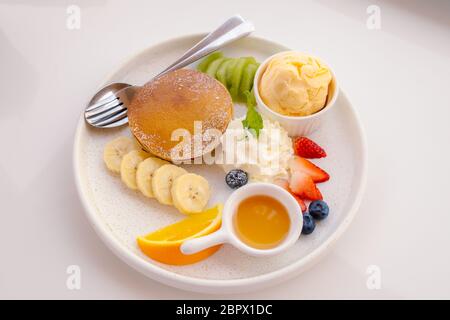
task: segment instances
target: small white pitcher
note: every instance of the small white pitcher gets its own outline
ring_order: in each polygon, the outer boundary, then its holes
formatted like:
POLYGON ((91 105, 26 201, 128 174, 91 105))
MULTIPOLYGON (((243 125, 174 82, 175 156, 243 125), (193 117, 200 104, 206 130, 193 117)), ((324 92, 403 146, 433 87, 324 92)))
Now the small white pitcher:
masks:
POLYGON ((294 244, 300 236, 303 224, 303 218, 301 209, 298 203, 291 194, 284 189, 274 184, 268 183, 251 183, 234 191, 225 203, 222 215, 222 224, 219 230, 206 236, 185 241, 180 247, 182 254, 193 254, 208 248, 219 244, 228 243, 234 246, 243 252, 253 256, 268 256, 277 254, 285 250, 294 244), (257 195, 264 195, 272 197, 281 202, 285 207, 290 219, 290 228, 287 235, 283 241, 275 247, 267 249, 258 249, 250 246, 243 242, 238 236, 233 222, 233 218, 237 211, 239 204, 246 198, 257 195))

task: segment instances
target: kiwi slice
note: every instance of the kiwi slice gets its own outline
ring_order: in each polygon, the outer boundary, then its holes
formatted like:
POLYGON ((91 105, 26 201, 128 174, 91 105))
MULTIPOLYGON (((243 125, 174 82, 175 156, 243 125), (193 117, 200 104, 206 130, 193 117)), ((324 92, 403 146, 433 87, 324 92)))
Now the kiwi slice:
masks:
POLYGON ((219 51, 217 51, 210 54, 206 57, 198 64, 197 69, 197 70, 205 73, 210 63, 219 58, 223 57, 223 53, 219 51))
POLYGON ((226 59, 220 66, 217 71, 215 75, 216 79, 222 83, 226 88, 227 86, 227 69, 229 64, 233 62, 233 59, 226 59))
POLYGON ((258 63, 254 64, 255 63, 249 63, 245 68, 242 77, 240 85, 239 93, 240 99, 244 101, 246 100, 246 96, 243 94, 247 91, 249 92, 252 90, 254 77, 256 72, 259 65, 258 63))
POLYGON ((228 64, 226 72, 226 80, 227 86, 229 89, 231 85, 233 72, 239 59, 237 58, 233 58, 229 64, 228 64))
POLYGON ((255 63, 256 65, 256 60, 252 57, 242 57, 244 58, 239 58, 237 63, 233 70, 232 77, 231 81, 230 94, 233 99, 233 100, 238 101, 239 99, 239 93, 240 85, 243 73, 247 65, 251 63, 255 63))
POLYGON ((206 71, 207 74, 212 77, 215 78, 217 70, 218 70, 220 66, 226 59, 226 58, 221 57, 211 62, 207 68, 206 71))

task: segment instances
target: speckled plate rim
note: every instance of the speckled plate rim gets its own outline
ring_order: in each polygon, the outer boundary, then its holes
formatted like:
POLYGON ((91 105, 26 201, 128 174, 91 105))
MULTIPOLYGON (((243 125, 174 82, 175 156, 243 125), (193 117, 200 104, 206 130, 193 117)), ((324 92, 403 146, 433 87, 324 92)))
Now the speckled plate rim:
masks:
MULTIPOLYGON (((354 175, 358 185, 357 192, 353 197, 353 202, 345 218, 334 232, 315 250, 301 259, 289 265, 272 272, 252 277, 226 280, 202 279, 181 275, 162 268, 143 259, 132 252, 113 235, 106 225, 102 223, 95 204, 89 201, 88 191, 82 180, 81 156, 82 131, 87 129, 82 113, 78 122, 73 144, 73 167, 76 186, 79 196, 89 221, 96 232, 109 249, 128 265, 154 280, 176 288, 203 293, 226 294, 241 292, 249 292, 275 285, 298 275, 309 268, 328 252, 339 238, 347 229, 354 217, 361 203, 366 184, 368 165, 368 151, 366 137, 358 114, 341 89, 340 95, 347 101, 355 119, 356 131, 360 141, 360 151, 361 163, 360 172, 354 175)), ((99 88, 110 82, 114 75, 127 64, 148 50, 167 46, 182 41, 186 41, 191 38, 193 43, 206 34, 192 34, 171 39, 148 47, 133 55, 124 61, 112 72, 106 77, 99 88)), ((264 43, 268 46, 275 46, 284 50, 290 49, 275 42, 252 36, 256 40, 264 43)))

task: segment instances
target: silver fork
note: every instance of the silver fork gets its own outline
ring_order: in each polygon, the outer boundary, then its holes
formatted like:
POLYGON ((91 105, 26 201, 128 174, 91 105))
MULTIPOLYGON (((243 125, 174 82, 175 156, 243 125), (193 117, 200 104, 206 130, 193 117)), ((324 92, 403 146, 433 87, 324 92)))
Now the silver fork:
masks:
MULTIPOLYGON (((85 110, 85 120, 90 125, 99 128, 110 128, 123 125, 128 122, 127 113, 127 106, 130 102, 133 96, 140 87, 131 85, 126 83, 112 83, 101 89, 91 100, 85 110)), ((254 26, 238 15, 230 18, 218 28, 209 34, 185 53, 176 61, 153 78, 159 77, 171 71, 184 67, 225 46, 226 44, 244 37, 254 31, 254 26)))

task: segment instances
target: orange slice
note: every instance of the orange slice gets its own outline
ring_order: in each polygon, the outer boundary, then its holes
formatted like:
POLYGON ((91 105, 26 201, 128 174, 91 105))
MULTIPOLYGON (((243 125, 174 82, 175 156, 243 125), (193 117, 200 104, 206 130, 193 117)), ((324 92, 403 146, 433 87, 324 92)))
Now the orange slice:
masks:
POLYGON ((223 206, 219 204, 202 212, 188 217, 181 221, 165 227, 145 236, 136 238, 138 245, 143 253, 152 259, 166 264, 175 265, 185 265, 195 263, 207 258, 216 252, 222 245, 218 245, 191 255, 184 255, 180 250, 181 244, 186 240, 207 235, 219 229, 221 225, 222 210, 223 206))

